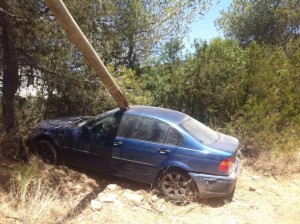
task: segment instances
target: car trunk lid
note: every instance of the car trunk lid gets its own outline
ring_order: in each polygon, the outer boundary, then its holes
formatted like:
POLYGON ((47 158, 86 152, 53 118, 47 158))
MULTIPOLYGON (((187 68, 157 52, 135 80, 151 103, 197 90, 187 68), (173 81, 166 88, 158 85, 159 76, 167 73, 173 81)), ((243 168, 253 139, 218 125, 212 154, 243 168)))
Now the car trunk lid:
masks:
POLYGON ((219 139, 215 142, 209 145, 209 146, 214 148, 217 149, 234 154, 237 152, 239 145, 239 140, 237 138, 221 133, 219 133, 220 135, 219 139))

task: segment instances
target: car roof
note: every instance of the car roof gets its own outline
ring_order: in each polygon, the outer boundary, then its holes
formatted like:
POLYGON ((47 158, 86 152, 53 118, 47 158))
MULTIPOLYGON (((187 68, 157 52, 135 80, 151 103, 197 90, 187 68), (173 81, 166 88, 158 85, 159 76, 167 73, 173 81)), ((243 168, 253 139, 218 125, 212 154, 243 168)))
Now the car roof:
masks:
POLYGON ((130 106, 130 108, 124 113, 127 114, 137 115, 149 117, 161 120, 167 122, 176 123, 178 124, 179 123, 189 115, 187 115, 181 112, 169 109, 162 108, 158 107, 146 106, 130 106))

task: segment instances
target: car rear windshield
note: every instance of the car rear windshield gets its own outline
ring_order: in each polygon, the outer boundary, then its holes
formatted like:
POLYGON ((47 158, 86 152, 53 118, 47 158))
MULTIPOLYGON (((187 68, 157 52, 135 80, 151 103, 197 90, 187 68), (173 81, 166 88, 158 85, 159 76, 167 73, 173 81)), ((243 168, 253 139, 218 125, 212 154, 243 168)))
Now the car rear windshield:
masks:
POLYGON ((188 118, 181 122, 180 125, 182 127, 192 136, 197 140, 203 143, 208 145, 209 144, 215 143, 219 138, 219 133, 213 130, 207 126, 198 121, 197 120, 190 117, 188 117, 188 118))

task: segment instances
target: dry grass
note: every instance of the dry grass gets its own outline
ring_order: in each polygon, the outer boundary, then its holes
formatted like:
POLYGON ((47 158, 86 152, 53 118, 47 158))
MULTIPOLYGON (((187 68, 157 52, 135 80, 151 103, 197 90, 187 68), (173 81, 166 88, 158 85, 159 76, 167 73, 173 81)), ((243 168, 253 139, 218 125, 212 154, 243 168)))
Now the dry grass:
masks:
POLYGON ((290 175, 296 173, 300 173, 300 149, 299 151, 295 151, 286 153, 278 153, 271 151, 266 152, 261 154, 254 158, 248 157, 243 158, 244 164, 244 165, 248 166, 252 169, 265 175, 279 176, 283 176, 290 175))
POLYGON ((275 154, 271 155, 267 154, 253 161, 243 158, 243 162, 251 166, 242 169, 239 178, 233 203, 227 203, 221 200, 215 200, 207 199, 199 201, 190 201, 183 203, 175 204, 160 197, 157 191, 148 186, 114 177, 90 172, 83 174, 84 170, 71 169, 63 166, 57 167, 45 164, 37 160, 32 161, 29 165, 8 162, 0 158, 0 223, 103 223, 150 223, 199 223, 199 221, 214 223, 225 223, 221 221, 229 217, 231 223, 282 223, 283 219, 288 223, 296 223, 292 220, 299 220, 299 180, 299 174, 294 173, 288 176, 278 174, 284 174, 289 170, 299 170, 299 164, 300 154, 287 155, 283 158, 275 154), (110 193, 117 194, 118 198, 115 203, 103 203, 102 211, 92 211, 90 205, 91 200, 96 198, 99 193, 110 193), (140 204, 130 201, 124 196, 124 192, 142 195, 143 200, 140 204), (113 191, 109 190, 107 186, 113 183, 119 186, 113 191), (4 175, 6 180, 10 180, 9 184, 3 183, 4 175), (257 170, 269 175, 261 175, 257 170), (290 217, 285 215, 290 211, 290 217), (271 175, 273 171, 277 175, 271 175))
POLYGON ((12 160, 6 158, 0 157, 0 223, 22 223, 26 224, 37 223, 62 223, 67 221, 83 209, 84 209, 89 202, 89 198, 93 198, 94 194, 102 188, 94 180, 81 173, 64 166, 56 167, 43 163, 35 157, 31 158, 29 164, 25 164, 12 160))
POLYGON ((54 223, 56 219, 63 215, 61 212, 61 202, 59 198, 59 192, 56 190, 50 189, 40 180, 35 181, 33 187, 30 181, 25 183, 22 187, 18 189, 14 189, 7 195, 2 195, 2 202, 0 207, 3 219, 2 221, 0 217, 0 223, 14 223, 16 222, 29 224, 32 223, 54 223))
POLYGON ((28 224, 33 223, 54 223, 56 219, 63 215, 61 209, 61 205, 62 205, 58 188, 50 188, 43 179, 39 177, 39 172, 37 164, 29 165, 18 165, 13 172, 12 177, 9 184, 9 188, 7 192, 3 191, 1 192, 0 219, 0 223, 24 223, 28 224))

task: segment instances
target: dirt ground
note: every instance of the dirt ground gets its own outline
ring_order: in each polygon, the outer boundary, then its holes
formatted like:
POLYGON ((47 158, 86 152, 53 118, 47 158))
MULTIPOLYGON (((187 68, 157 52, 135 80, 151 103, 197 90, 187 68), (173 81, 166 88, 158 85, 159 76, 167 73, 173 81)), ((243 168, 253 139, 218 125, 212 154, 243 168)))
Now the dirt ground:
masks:
MULTIPOLYGON (((128 187, 122 186, 113 191, 119 197, 113 202, 106 202, 102 203, 102 208, 98 211, 93 211, 90 206, 83 210, 80 214, 69 221, 69 223, 93 223, 98 221, 101 223, 155 223, 159 224, 168 223, 216 223, 220 224, 255 223, 296 223, 300 224, 300 174, 295 174, 289 177, 271 177, 258 175, 249 168, 243 168, 240 173, 233 202, 227 203, 222 200, 211 199, 191 203, 187 205, 175 205, 158 197, 158 199, 148 190, 146 186, 136 189, 134 183, 130 183, 128 187), (130 191, 143 196, 143 201, 139 203, 134 200, 129 200, 123 197, 125 191, 130 191)), ((111 191, 104 188, 104 192, 112 193, 111 191)))
MULTIPOLYGON (((49 166, 43 172, 43 174, 53 186, 59 185, 62 193, 63 202, 62 207, 65 211, 65 215, 57 220, 57 223, 120 223, 124 224, 129 223, 149 223, 153 224, 178 223, 199 223, 222 224, 279 223, 277 224, 287 223, 300 224, 300 174, 298 173, 287 176, 271 176, 259 174, 248 167, 241 168, 233 201, 229 203, 219 199, 208 199, 190 203, 183 205, 177 205, 166 201, 152 190, 150 186, 105 175, 87 171, 64 167, 56 168, 49 166)), ((0 181, 2 185, 8 180, 9 174, 7 170, 8 166, 3 161, 0 165, 0 181)), ((15 223, 11 219, 8 223, 15 223)))

